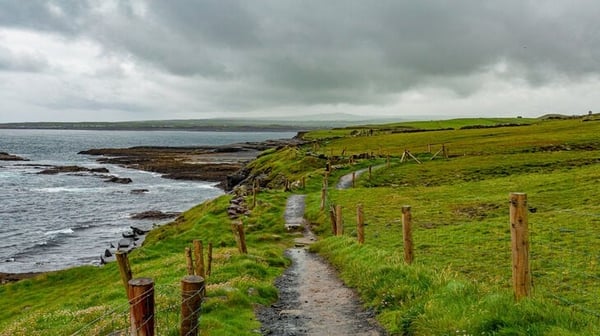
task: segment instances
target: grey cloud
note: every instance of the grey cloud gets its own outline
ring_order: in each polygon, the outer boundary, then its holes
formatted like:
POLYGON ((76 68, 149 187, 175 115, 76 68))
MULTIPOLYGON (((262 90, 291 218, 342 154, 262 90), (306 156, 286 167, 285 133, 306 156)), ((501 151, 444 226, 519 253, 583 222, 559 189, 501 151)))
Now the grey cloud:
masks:
POLYGON ((494 74, 501 79, 523 79, 533 86, 541 86, 566 78, 570 80, 598 76, 600 69, 600 3, 559 0, 541 2, 517 0, 495 1, 466 0, 462 1, 398 1, 386 0, 371 2, 357 0, 307 1, 258 0, 254 1, 176 0, 171 1, 151 0, 145 2, 146 12, 140 15, 129 1, 117 1, 117 6, 110 12, 99 11, 93 1, 1 1, 0 25, 53 32, 95 40, 111 53, 120 53, 155 71, 165 72, 173 76, 212 81, 216 87, 209 98, 217 108, 240 110, 290 104, 388 104, 391 96, 413 88, 436 87, 452 91, 461 96, 473 95, 484 85, 485 75, 495 63, 503 62, 507 68, 506 72, 494 74))
POLYGON ((48 1, 42 0, 14 1, 10 0, 0 0, 0 26, 38 30, 74 34, 78 32, 83 19, 91 9, 86 1, 73 0, 48 1), (57 10, 53 12, 53 7, 57 10))
POLYGON ((40 55, 24 54, 17 54, 12 52, 8 49, 4 47, 0 46, 0 71, 9 71, 32 72, 39 72, 46 69, 50 66, 47 61, 44 57, 40 55))

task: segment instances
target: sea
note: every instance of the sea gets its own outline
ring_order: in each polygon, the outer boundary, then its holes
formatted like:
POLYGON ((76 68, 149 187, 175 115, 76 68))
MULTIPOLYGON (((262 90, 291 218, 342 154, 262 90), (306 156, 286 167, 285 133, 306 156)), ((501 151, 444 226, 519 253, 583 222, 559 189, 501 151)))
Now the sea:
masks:
POLYGON ((160 174, 124 168, 116 165, 96 163, 97 157, 77 154, 81 151, 96 148, 125 148, 135 146, 185 146, 222 145, 240 142, 290 138, 296 134, 291 132, 118 131, 70 130, 12 130, 0 129, 0 151, 20 156, 31 161, 0 161, 0 272, 11 273, 40 272, 58 270, 81 265, 99 265, 101 256, 108 247, 118 241, 133 226, 147 228, 164 223, 159 221, 130 219, 131 214, 152 210, 167 212, 182 212, 198 204, 221 195, 223 191, 210 182, 163 179, 160 174), (109 183, 90 174, 68 174, 46 175, 38 174, 41 165, 75 165, 91 168, 106 167, 111 175, 130 178, 134 181, 130 184, 109 183), (148 189, 143 193, 131 193, 135 189, 148 189))

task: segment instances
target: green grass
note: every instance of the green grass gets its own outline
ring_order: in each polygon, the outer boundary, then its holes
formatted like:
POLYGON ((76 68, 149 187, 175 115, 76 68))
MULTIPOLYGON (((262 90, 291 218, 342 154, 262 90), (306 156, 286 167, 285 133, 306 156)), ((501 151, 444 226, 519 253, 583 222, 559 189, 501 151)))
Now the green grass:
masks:
MULTIPOLYGON (((286 197, 283 186, 287 183, 296 193, 307 193, 306 216, 321 239, 313 248, 335 264, 345 282, 358 291, 366 306, 374 310, 383 326, 395 335, 600 335, 600 268, 600 209, 599 200, 600 165, 600 123, 571 120, 470 119, 379 125, 372 136, 363 131, 373 126, 309 132, 306 137, 316 141, 303 147, 268 151, 248 166, 251 175, 270 188, 260 191, 256 210, 245 221, 250 254, 238 254, 226 214, 229 195, 188 210, 180 220, 151 232, 144 246, 131 254, 134 275, 154 278, 157 285, 157 324, 160 335, 177 335, 179 303, 179 281, 186 274, 183 250, 196 238, 216 245, 214 272, 208 280, 207 299, 203 307, 201 322, 202 335, 252 335, 259 326, 253 311, 257 304, 270 304, 278 296, 271 282, 288 264, 282 253, 292 238, 283 230, 282 219, 286 197), (529 214, 533 297, 515 303, 511 287, 511 262, 508 199, 509 192, 527 192, 529 207, 536 210, 529 214), (328 160, 334 166, 328 177, 328 204, 342 204, 345 236, 332 238, 328 213, 320 210, 321 188, 328 160), (401 206, 412 205, 415 263, 405 266, 402 251, 401 206), (334 190, 341 175, 370 166, 377 167, 370 179, 367 173, 358 178, 356 189, 334 190), (355 207, 362 203, 366 222, 366 244, 356 244, 355 207), (519 122, 528 126, 460 129, 470 125, 486 126, 519 122), (405 148, 424 162, 399 162, 405 148), (349 162, 349 156, 362 153, 374 153, 374 159, 349 162), (449 158, 430 159, 443 143, 449 151, 449 158), (408 128, 449 130, 413 133, 393 133, 408 128), (298 184, 302 178, 306 179, 305 189, 298 184), (389 167, 385 164, 388 154, 391 158, 389 167)), ((85 327, 83 335, 104 334, 127 327, 127 302, 115 264, 100 268, 79 267, 0 287, 0 335, 65 335, 85 327)))
MULTIPOLYGON (((259 198, 259 208, 246 220, 249 255, 239 255, 225 211, 231 196, 224 196, 196 207, 184 213, 183 218, 151 232, 144 245, 129 255, 134 277, 152 277, 155 283, 156 317, 158 335, 178 335, 180 303, 180 280, 187 273, 183 251, 195 238, 215 244, 213 273, 207 280, 207 298, 202 309, 201 329, 203 335, 250 335, 261 326, 253 315, 254 304, 268 304, 276 299, 277 293, 272 284, 273 280, 289 263, 283 256, 283 249, 289 245, 289 237, 284 231, 281 219, 285 198, 283 194, 263 193, 259 198)), ((92 267, 82 267, 46 274, 36 278, 0 287, 0 335, 68 335, 80 330, 82 335, 108 334, 113 331, 125 329, 128 324, 128 304, 116 265, 112 263, 100 268, 92 267)))
MULTIPOLYGON (((597 203, 600 177, 599 125, 578 120, 540 122, 530 126, 381 135, 323 140, 320 152, 325 153, 361 153, 376 148, 379 153, 392 153, 391 165, 377 170, 371 179, 366 173, 359 178, 357 189, 329 190, 329 201, 344 207, 345 238, 330 237, 317 244, 314 249, 326 255, 342 273, 344 280, 359 291, 366 305, 379 312, 378 318, 388 330, 401 335, 595 335, 600 333, 599 269, 600 255, 600 207, 597 203), (532 298, 515 304, 511 291, 511 262, 508 196, 509 192, 527 192, 529 205, 536 213, 529 213, 532 275, 534 286, 532 298), (415 263, 410 266, 403 265, 401 206, 412 205, 415 263), (362 203, 366 224, 366 245, 355 244, 355 208, 362 203), (427 143, 445 143, 450 149, 450 159, 428 160, 427 143), (423 160, 423 165, 412 161, 401 163, 399 159, 404 147, 423 160)), ((319 210, 320 197, 314 193, 307 198, 309 206, 307 214, 317 228, 329 237, 329 218, 319 210)))

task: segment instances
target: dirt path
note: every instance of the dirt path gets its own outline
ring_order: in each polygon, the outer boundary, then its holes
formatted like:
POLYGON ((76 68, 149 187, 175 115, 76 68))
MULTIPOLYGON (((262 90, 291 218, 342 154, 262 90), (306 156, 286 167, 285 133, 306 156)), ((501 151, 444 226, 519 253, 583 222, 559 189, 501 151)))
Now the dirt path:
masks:
POLYGON ((276 280, 275 284, 279 291, 279 301, 268 308, 261 309, 258 313, 259 320, 263 323, 261 330, 263 335, 280 335, 284 336, 301 335, 324 335, 335 336, 358 335, 385 335, 384 331, 379 327, 373 318, 374 314, 363 310, 356 294, 339 280, 336 272, 329 264, 316 254, 309 252, 305 247, 316 239, 302 218, 304 210, 304 195, 293 195, 288 200, 285 217, 287 227, 290 223, 295 225, 300 221, 305 229, 303 237, 296 240, 296 248, 289 249, 286 254, 292 261, 292 265, 276 280))
MULTIPOLYGON (((349 173, 341 177, 336 186, 338 190, 351 188, 352 184, 352 177, 353 173, 349 173)), ((356 178, 357 178, 362 174, 368 170, 368 168, 364 168, 366 169, 361 169, 354 172, 356 178)))

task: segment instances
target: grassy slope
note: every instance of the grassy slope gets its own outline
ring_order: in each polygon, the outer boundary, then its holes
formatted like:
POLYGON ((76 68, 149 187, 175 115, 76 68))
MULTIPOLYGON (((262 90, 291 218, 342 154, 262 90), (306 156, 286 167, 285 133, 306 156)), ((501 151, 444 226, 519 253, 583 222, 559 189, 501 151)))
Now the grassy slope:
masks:
MULTIPOLYGON (((367 305, 375 310, 384 326, 395 334, 418 335, 600 335, 597 318, 590 313, 599 311, 598 292, 598 212, 596 183, 600 180, 598 135, 600 124, 570 120, 536 123, 530 126, 412 133, 378 133, 374 136, 327 139, 332 133, 319 131, 307 135, 318 140, 320 145, 302 149, 287 148, 265 154, 250 166, 253 174, 270 180, 270 186, 276 188, 286 181, 307 177, 308 216, 324 239, 315 247, 335 264, 346 282, 357 289, 367 305), (390 167, 377 169, 372 179, 365 174, 359 180, 359 188, 341 191, 330 190, 330 201, 343 205, 346 234, 343 238, 330 237, 328 216, 318 210, 324 160, 306 154, 314 149, 325 154, 373 152, 392 156, 390 167), (530 205, 538 210, 530 216, 532 235, 532 268, 535 286, 535 298, 515 304, 510 291, 510 262, 507 194, 512 191, 528 192, 530 205), (403 266, 399 207, 404 204, 413 205, 416 264, 403 266), (418 164, 398 162, 406 148, 425 161, 432 154, 426 153, 429 143, 435 152, 443 142, 449 147, 451 157, 418 164), (354 207, 359 202, 364 204, 367 227, 366 245, 358 246, 353 240, 354 207)), ((282 230, 281 219, 287 193, 272 191, 260 193, 258 209, 247 219, 250 255, 238 256, 225 212, 228 202, 227 196, 187 211, 183 220, 153 232, 144 247, 134 252, 131 259, 135 276, 153 277, 157 284, 157 323, 160 335, 177 335, 179 280, 186 273, 182 249, 194 239, 212 241, 218 246, 213 274, 208 280, 208 301, 203 305, 202 335, 249 335, 260 326, 253 316, 254 304, 271 302, 277 296, 271 282, 288 262, 281 255, 290 238, 282 230)), ((127 304, 115 265, 108 265, 102 268, 83 267, 51 274, 35 279, 0 287, 0 335, 65 335, 83 328, 81 335, 104 334, 127 326, 127 304)), ((330 178, 330 186, 342 174, 361 167, 385 162, 382 158, 352 164, 338 163, 330 178)), ((433 128, 482 124, 482 120, 463 120, 437 124, 433 128)), ((349 134, 354 130, 348 129, 334 135, 349 134)), ((501 123, 524 121, 516 118, 501 123)))
MULTIPOLYGON (((208 279, 207 293, 208 299, 203 306, 202 325, 202 335, 249 335, 260 326, 253 316, 253 304, 266 304, 276 299, 276 291, 272 284, 273 279, 289 263, 282 256, 283 249, 289 243, 280 220, 285 202, 284 195, 263 193, 259 199, 260 210, 255 211, 251 217, 246 220, 249 255, 241 256, 237 251, 226 213, 229 197, 225 196, 194 208, 184 213, 184 219, 158 229, 150 234, 144 246, 130 255, 134 277, 152 277, 156 285, 157 330, 159 335, 178 335, 180 300, 179 281, 187 273, 183 251, 186 246, 190 246, 193 239, 201 239, 206 243, 213 242, 215 246, 213 273, 208 279)), ((101 268, 81 267, 49 274, 33 279, 0 287, 0 335, 67 335, 80 330, 81 335, 102 335, 127 327, 128 305, 115 262, 101 268)))
MULTIPOLYGON (((357 189, 330 192, 330 202, 343 205, 347 237, 354 236, 354 209, 358 203, 363 204, 367 223, 366 244, 361 248, 351 239, 328 238, 318 244, 315 249, 327 255, 342 272, 343 279, 358 289, 366 303, 380 313, 379 317, 387 329, 399 334, 438 335, 460 334, 561 335, 599 334, 597 315, 600 310, 598 272, 600 233, 597 226, 600 208, 594 200, 598 198, 597 184, 600 179, 600 142, 597 137, 600 125, 573 120, 537 123, 532 126, 381 135, 323 140, 320 149, 323 153, 347 153, 378 152, 392 155, 392 166, 378 169, 371 180, 364 174, 357 189), (527 191, 530 205, 538 210, 530 215, 531 231, 532 269, 535 287, 535 298, 515 305, 510 290, 510 235, 508 223, 508 192, 527 191), (403 265, 400 207, 409 203, 413 209, 416 264, 409 267, 403 265), (427 145, 445 143, 450 149, 451 158, 428 161, 427 145), (424 164, 400 163, 398 159, 405 148, 423 160, 424 164)), ((311 221, 326 223, 326 217, 318 211, 319 196, 313 195, 309 200, 311 221)))

